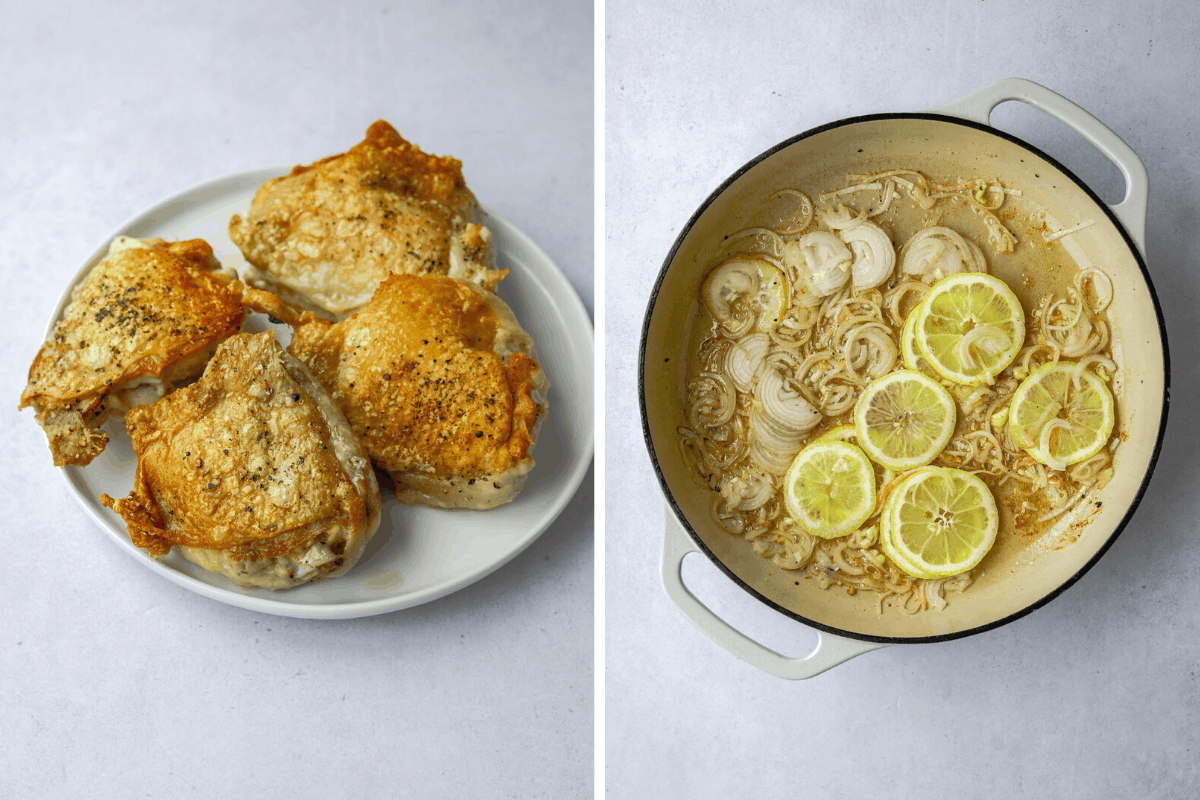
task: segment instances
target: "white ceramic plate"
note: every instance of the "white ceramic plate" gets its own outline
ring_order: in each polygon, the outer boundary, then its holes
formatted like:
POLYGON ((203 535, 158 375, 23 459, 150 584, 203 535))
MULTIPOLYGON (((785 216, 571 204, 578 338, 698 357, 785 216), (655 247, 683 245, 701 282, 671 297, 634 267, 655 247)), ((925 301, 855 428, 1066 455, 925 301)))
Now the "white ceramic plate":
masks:
MULTIPOLYGON (((85 468, 67 467, 62 473, 79 500, 116 544, 153 571, 195 592, 232 605, 284 616, 315 618, 349 618, 384 613, 434 600, 464 587, 494 571, 528 546, 553 522, 582 482, 593 455, 593 334, 588 314, 568 281, 540 248, 506 220, 489 211, 487 225, 498 253, 498 266, 511 270, 496 292, 509 304, 538 347, 539 360, 550 381, 550 415, 533 450, 536 464, 515 502, 484 512, 401 506, 385 488, 381 526, 358 563, 347 575, 279 592, 239 588, 226 578, 202 570, 174 553, 154 561, 129 541, 123 520, 100 504, 98 495, 126 496, 132 485, 136 461, 122 419, 104 425, 111 439, 104 453, 85 468)), ((145 238, 206 239, 223 265, 241 270, 246 262, 226 233, 231 215, 246 212, 255 190, 265 180, 288 171, 275 167, 242 173, 206 183, 158 204, 113 233, 145 238)), ((253 315, 246 325, 249 330, 273 329, 285 345, 289 339, 287 326, 271 326, 262 315, 253 315)), ((111 235, 79 272, 71 286, 106 254, 111 235)), ((72 287, 68 286, 49 326, 60 317, 72 287)))

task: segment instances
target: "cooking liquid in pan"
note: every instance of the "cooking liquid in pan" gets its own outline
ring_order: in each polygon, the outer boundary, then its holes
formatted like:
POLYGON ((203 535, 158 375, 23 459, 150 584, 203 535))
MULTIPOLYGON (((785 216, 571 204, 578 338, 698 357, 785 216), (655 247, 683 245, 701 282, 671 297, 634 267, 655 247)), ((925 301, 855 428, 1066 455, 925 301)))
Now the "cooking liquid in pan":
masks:
MULTIPOLYGON (((1054 488, 1048 490, 997 474, 979 473, 996 498, 1001 525, 993 547, 975 569, 958 577, 933 582, 909 578, 888 562, 872 564, 845 538, 828 540, 812 537, 812 546, 782 547, 775 539, 788 515, 782 503, 781 474, 773 474, 772 497, 759 508, 739 512, 721 498, 720 488, 750 463, 745 453, 716 476, 703 466, 692 471, 697 482, 710 484, 713 521, 732 535, 752 539, 744 543, 800 579, 817 582, 833 591, 878 590, 879 610, 900 609, 908 613, 943 606, 989 570, 1028 558, 1031 547, 1046 552, 1069 546, 1099 508, 1089 497, 1112 477, 1110 458, 1121 438, 1120 420, 1083 481, 1069 479, 1080 465, 1056 472, 1025 457, 1020 448, 1006 449, 1005 465, 1040 483, 1049 475, 1054 488), (857 569, 875 579, 852 575, 857 569)), ((974 407, 994 408, 972 423, 964 412, 975 387, 950 387, 958 408, 958 420, 950 446, 933 463, 973 471, 984 469, 986 461, 956 458, 956 446, 969 431, 985 430, 1002 437, 1004 424, 990 425, 994 412, 1005 408, 1024 370, 1018 371, 1029 347, 1048 335, 1036 317, 1046 296, 1070 301, 1080 267, 1071 233, 1048 242, 1046 237, 1089 220, 1061 220, 1023 204, 1019 185, 1003 185, 1013 191, 994 214, 1017 241, 1011 252, 1002 252, 983 215, 961 196, 941 199, 927 209, 899 185, 886 211, 869 219, 885 231, 899 255, 892 275, 878 289, 884 297, 906 279, 901 275, 899 250, 917 231, 935 226, 950 228, 983 250, 988 273, 1004 281, 1017 296, 1025 313, 1026 345, 974 407)), ((745 217, 746 226, 728 232, 722 245, 707 252, 699 265, 711 271, 734 256, 777 253, 779 241, 765 234, 738 236, 740 231, 759 227, 781 231, 797 221, 795 196, 763 197, 761 207, 745 217)), ((688 333, 686 379, 681 391, 685 420, 696 395, 689 391, 704 370, 700 354, 710 354, 721 338, 733 338, 697 296, 688 333)), ((820 223, 822 210, 844 203, 850 210, 873 212, 885 199, 885 190, 864 190, 822 200, 820 195, 859 182, 835 175, 822 186, 794 186, 811 198, 814 214, 811 223, 783 238, 829 229, 820 223)), ((1116 361, 1118 369, 1102 372, 1119 406, 1123 365, 1105 330, 1101 345, 1083 354, 1099 353, 1116 361)), ((847 410, 825 416, 803 439, 805 445, 835 427, 853 423, 853 405, 847 410)), ((893 318, 884 302, 881 318, 898 344, 904 316, 920 301, 915 292, 899 303, 900 319, 893 318)), ((955 185, 982 177, 977 175, 941 175, 926 171, 931 184, 955 185)), ((1091 280, 1081 283, 1090 310, 1103 305, 1091 280)), ((1033 355, 1029 368, 1053 359, 1045 347, 1033 355)), ((1110 323, 1103 310, 1091 315, 1097 331, 1110 323)), ((689 431, 700 439, 724 433, 714 428, 689 431)), ((695 449, 681 427, 681 448, 695 449)), ((854 296, 849 283, 838 297, 854 296)), ((1063 361, 1078 362, 1082 356, 1060 356, 1063 361)), ((684 458, 693 464, 704 461, 693 454, 684 458)), ((888 476, 877 473, 877 490, 888 476)), ((892 370, 905 368, 899 355, 892 370)), ((994 201, 996 194, 976 195, 994 201)), ((874 515, 864 526, 878 523, 874 515)))

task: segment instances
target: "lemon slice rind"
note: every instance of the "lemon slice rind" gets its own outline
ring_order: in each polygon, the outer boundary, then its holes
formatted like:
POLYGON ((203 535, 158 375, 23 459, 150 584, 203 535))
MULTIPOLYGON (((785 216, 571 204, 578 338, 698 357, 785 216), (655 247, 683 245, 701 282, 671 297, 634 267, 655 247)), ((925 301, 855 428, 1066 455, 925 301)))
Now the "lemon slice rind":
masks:
POLYGON ((809 445, 831 442, 844 442, 852 444, 856 444, 857 438, 855 427, 851 424, 844 424, 830 429, 812 441, 809 445))
POLYGON ((917 349, 915 334, 915 325, 920 309, 920 303, 911 310, 906 318, 901 332, 900 343, 901 359, 906 368, 926 374, 932 377, 941 377, 923 359, 917 349))

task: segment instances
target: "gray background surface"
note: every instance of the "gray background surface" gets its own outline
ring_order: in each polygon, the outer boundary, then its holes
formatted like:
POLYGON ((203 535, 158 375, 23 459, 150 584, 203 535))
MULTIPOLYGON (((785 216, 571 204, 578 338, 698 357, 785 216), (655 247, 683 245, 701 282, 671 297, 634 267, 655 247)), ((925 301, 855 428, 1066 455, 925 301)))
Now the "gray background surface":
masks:
MULTIPOLYGON (((1200 780, 1200 636, 1200 550, 1196 542, 1199 433, 1193 418, 1200 374, 1196 343, 1200 117, 1196 101, 1200 15, 1193 3, 1025 2, 662 3, 652 10, 629 0, 612 0, 606 17, 606 446, 609 453, 637 453, 606 469, 606 686, 607 789, 610 797, 1196 797, 1200 780), (851 115, 930 109, 1010 75, 1035 80, 1081 104, 1121 135, 1145 161, 1152 184, 1146 242, 1149 269, 1163 305, 1172 352, 1173 409, 1155 478, 1130 525, 1094 569, 1050 605, 996 631, 948 643, 887 648, 861 656, 807 682, 783 682, 741 662, 707 639, 668 602, 658 575, 662 544, 661 495, 643 445, 636 398, 637 343, 649 290, 680 228, 709 193, 746 161, 793 134, 851 115)), ((685 561, 685 583, 720 615, 787 655, 804 655, 816 641, 813 632, 759 605, 699 555, 685 561)), ((1124 195, 1119 171, 1068 128, 1017 102, 998 107, 991 122, 1052 154, 1112 203, 1124 195)))
POLYGON ((80 508, 53 466, 31 412, 16 413, 17 398, 51 312, 68 280, 115 227, 168 196, 216 177, 258 167, 309 162, 353 146, 373 120, 383 117, 424 149, 461 158, 468 184, 483 202, 532 237, 564 271, 590 311, 593 306, 593 4, 515 0, 501 3, 282 2, 109 4, 6 2, 0 36, 0 326, 0 394, 7 442, 0 469, 8 510, 1 528, 10 558, 0 574, 0 797, 590 797, 593 783, 593 493, 591 472, 565 512, 531 547, 491 576, 440 601, 384 616, 335 623, 277 618, 219 604, 163 580, 118 550, 80 508))

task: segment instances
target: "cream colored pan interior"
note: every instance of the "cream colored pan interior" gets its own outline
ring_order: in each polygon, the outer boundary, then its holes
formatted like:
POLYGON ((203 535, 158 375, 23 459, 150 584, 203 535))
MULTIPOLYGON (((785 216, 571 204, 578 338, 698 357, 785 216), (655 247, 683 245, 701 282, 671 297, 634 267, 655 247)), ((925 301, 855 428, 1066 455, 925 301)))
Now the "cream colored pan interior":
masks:
MULTIPOLYGON (((664 267, 647 313, 642 368, 645 434, 668 501, 695 541, 731 576, 759 599, 819 629, 873 642, 935 641, 974 633, 1004 623, 1048 601, 1079 577, 1109 546, 1129 518, 1148 481, 1165 423, 1167 375, 1162 317, 1135 242, 1103 203, 1060 167, 1027 146, 982 124, 933 115, 889 115, 854 119, 812 131, 776 148, 735 176, 703 206, 685 230, 664 267), (940 180, 993 176, 1023 193, 1006 201, 1017 238, 1033 234, 1044 213, 1049 230, 1060 230, 1090 219, 1095 224, 1060 241, 1079 267, 1098 266, 1112 278, 1116 296, 1109 310, 1114 358, 1121 368, 1115 380, 1121 444, 1114 459, 1114 478, 1099 494, 1085 521, 1060 525, 1033 541, 1002 544, 967 593, 952 596, 949 608, 906 616, 893 609, 879 615, 871 592, 851 596, 836 586, 823 591, 797 573, 783 570, 755 554, 746 542, 719 529, 708 513, 713 494, 693 481, 682 458, 677 430, 684 422, 682 395, 687 360, 685 335, 697 310, 700 287, 723 237, 751 225, 757 205, 783 187, 841 187, 847 175, 901 167, 914 168, 940 180)), ((1012 282, 1016 269, 1028 273, 1032 265, 1019 262, 1020 247, 1012 258, 990 258, 993 272, 1012 282)), ((1128 224, 1140 241, 1145 205, 1140 219, 1128 224)), ((1044 267, 1048 283, 1055 269, 1044 267)))

